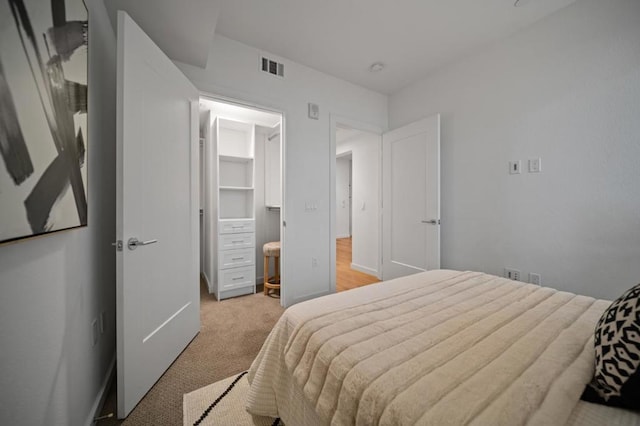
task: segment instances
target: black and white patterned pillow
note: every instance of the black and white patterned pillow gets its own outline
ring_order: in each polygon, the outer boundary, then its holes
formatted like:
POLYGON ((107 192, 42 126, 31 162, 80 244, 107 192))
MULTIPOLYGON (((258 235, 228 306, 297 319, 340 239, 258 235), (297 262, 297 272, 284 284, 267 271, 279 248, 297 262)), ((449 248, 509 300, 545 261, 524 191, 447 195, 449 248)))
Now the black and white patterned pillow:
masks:
POLYGON ((595 374, 593 380, 586 388, 582 396, 582 400, 608 405, 636 409, 640 409, 640 283, 626 292, 619 298, 613 302, 600 319, 595 330, 595 374))

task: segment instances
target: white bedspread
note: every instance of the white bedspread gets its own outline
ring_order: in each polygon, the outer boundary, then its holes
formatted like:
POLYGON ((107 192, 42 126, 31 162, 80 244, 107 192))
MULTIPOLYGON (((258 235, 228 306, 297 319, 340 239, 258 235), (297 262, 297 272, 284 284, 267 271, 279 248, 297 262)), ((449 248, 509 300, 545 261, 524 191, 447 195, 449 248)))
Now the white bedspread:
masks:
POLYGON ((307 424, 366 425, 445 424, 516 425, 521 424, 544 425, 566 423, 593 371, 593 329, 609 302, 512 281, 482 273, 449 271, 431 271, 301 303, 287 310, 271 333, 249 372, 250 390, 247 409, 253 414, 282 417, 285 423, 293 421, 307 424), (290 404, 302 390, 305 407, 313 407, 313 414, 290 404))

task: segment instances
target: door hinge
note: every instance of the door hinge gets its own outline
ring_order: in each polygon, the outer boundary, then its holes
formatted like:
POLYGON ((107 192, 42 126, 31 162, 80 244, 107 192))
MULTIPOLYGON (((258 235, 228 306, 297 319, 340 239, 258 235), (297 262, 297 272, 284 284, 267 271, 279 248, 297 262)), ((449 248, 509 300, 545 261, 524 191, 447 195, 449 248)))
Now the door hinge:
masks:
POLYGON ((116 250, 119 251, 123 251, 123 242, 122 240, 118 240, 110 245, 116 247, 116 250))

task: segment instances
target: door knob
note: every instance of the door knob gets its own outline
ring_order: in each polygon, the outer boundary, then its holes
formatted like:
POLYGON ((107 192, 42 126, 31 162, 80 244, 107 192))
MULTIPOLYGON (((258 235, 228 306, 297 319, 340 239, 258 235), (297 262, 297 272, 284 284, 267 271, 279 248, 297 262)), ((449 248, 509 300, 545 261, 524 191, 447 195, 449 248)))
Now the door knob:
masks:
POLYGON ((127 247, 131 250, 135 250, 138 246, 143 246, 153 244, 159 242, 157 241, 159 240, 155 239, 144 241, 140 241, 135 237, 133 237, 129 239, 127 243, 127 247))
POLYGON ((423 220, 420 222, 427 224, 439 225, 440 224, 440 220, 433 219, 431 220, 423 220))

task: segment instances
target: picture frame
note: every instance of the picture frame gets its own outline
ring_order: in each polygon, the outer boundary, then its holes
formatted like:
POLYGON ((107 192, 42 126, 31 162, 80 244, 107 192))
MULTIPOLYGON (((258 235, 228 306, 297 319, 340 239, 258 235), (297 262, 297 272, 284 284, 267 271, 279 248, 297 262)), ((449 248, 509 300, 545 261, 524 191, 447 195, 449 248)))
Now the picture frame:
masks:
POLYGON ((58 231, 86 226, 88 222, 87 190, 88 186, 87 160, 88 138, 88 10, 83 0, 7 0, 0 2, 0 158, 0 244, 58 231))

